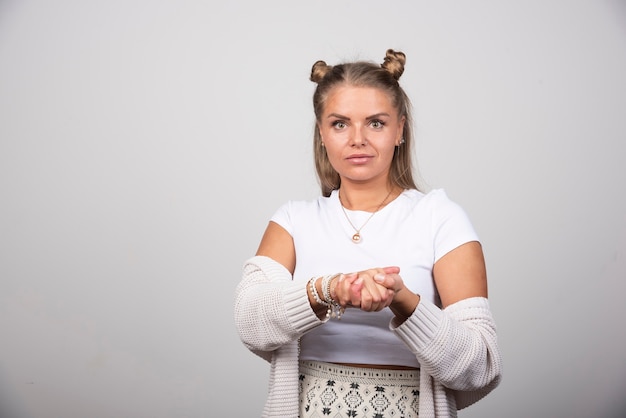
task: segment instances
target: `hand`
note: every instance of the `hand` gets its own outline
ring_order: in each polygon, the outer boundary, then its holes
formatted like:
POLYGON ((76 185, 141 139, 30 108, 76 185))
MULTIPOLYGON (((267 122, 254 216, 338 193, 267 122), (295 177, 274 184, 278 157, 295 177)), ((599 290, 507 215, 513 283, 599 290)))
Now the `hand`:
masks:
POLYGON ((411 316, 420 301, 420 296, 407 289, 400 275, 388 269, 385 273, 379 273, 374 276, 374 281, 388 290, 393 292, 393 297, 389 307, 394 314, 396 318, 397 323, 401 323, 411 316))
POLYGON ((363 271, 342 275, 338 280, 334 288, 334 298, 339 302, 342 307, 357 307, 364 311, 373 312, 379 311, 389 306, 393 301, 395 295, 399 289, 403 287, 403 282, 398 274, 400 270, 398 267, 391 266, 391 267, 368 269, 363 271))
POLYGON ((394 296, 404 288, 404 282, 399 274, 399 268, 388 267, 381 269, 384 271, 382 273, 380 272, 374 275, 374 281, 379 285, 394 293, 394 296))

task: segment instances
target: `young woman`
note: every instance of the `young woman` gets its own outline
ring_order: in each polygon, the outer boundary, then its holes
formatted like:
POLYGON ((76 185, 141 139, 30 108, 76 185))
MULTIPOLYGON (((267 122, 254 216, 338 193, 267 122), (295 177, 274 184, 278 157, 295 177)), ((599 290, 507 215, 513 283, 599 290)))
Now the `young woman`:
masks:
POLYGON ((311 417, 315 416, 398 417, 455 417, 458 410, 478 401, 498 385, 501 375, 501 361, 494 322, 487 298, 487 279, 481 244, 465 212, 440 189, 425 193, 417 189, 412 172, 412 121, 409 100, 398 81, 404 70, 405 54, 388 49, 382 65, 361 61, 331 66, 320 60, 313 65, 310 79, 318 84, 312 101, 317 122, 313 140, 316 168, 323 195, 312 201, 290 201, 277 210, 268 225, 256 255, 244 263, 242 280, 236 290, 235 315, 237 330, 246 347, 271 363, 268 396, 263 417, 311 417))

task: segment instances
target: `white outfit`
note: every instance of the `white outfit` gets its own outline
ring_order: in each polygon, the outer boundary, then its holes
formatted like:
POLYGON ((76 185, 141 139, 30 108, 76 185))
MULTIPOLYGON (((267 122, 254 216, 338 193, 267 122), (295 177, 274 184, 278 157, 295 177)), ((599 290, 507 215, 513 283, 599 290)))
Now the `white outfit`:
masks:
MULTIPOLYGON (((294 241, 297 261, 293 279, 303 283, 312 277, 339 272, 359 271, 374 267, 399 266, 404 285, 424 299, 440 306, 433 281, 432 269, 435 262, 446 253, 464 243, 479 240, 463 209, 448 199, 443 190, 435 190, 426 195, 414 190, 406 190, 367 221, 372 213, 361 211, 347 211, 343 213, 336 189, 329 198, 320 197, 314 202, 292 201, 282 206, 271 219, 289 232, 294 241), (357 245, 350 239, 355 232, 351 223, 358 227, 368 222, 361 232, 362 240, 357 245)), ((420 367, 417 358, 388 328, 393 315, 389 309, 374 313, 349 308, 340 321, 333 321, 305 335, 301 341, 301 359, 340 363, 382 364, 420 367)))
MULTIPOLYGON (((296 252, 296 268, 293 276, 281 265, 266 257, 254 257, 245 263, 243 279, 237 289, 235 312, 236 324, 243 342, 251 350, 272 363, 268 397, 263 416, 292 418, 298 415, 298 359, 346 363, 367 363, 403 365, 420 367, 419 416, 456 416, 456 411, 479 400, 499 384, 501 364, 494 324, 486 298, 472 298, 461 301, 442 311, 433 281, 432 269, 435 262, 449 251, 467 242, 478 239, 464 211, 439 190, 424 194, 415 190, 406 190, 396 199, 375 214, 361 231, 362 242, 355 244, 350 240, 355 231, 342 211, 336 190, 329 198, 322 197, 310 202, 289 202, 279 209, 272 219, 292 235, 296 252), (407 286, 422 298, 412 316, 399 326, 390 322, 393 316, 388 309, 375 313, 349 308, 340 321, 320 321, 310 307, 305 284, 310 277, 340 272, 349 272, 392 265, 400 267, 400 274, 407 286)), ((355 226, 360 227, 371 214, 367 212, 345 211, 355 226)))

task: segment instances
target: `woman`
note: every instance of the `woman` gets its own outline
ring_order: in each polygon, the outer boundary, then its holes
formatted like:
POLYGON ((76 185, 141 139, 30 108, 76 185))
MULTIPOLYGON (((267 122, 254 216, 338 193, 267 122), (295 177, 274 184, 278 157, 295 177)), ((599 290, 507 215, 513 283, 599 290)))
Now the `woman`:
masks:
POLYGON ((242 279, 236 291, 235 318, 238 331, 245 346, 271 363, 269 390, 263 417, 355 416, 364 417, 455 417, 458 410, 478 401, 498 385, 501 374, 501 362, 494 323, 487 298, 487 281, 481 245, 464 211, 440 190, 423 193, 416 187, 411 168, 412 123, 409 99, 397 82, 404 70, 405 54, 388 49, 383 65, 359 62, 330 66, 320 60, 313 65, 310 79, 318 84, 313 99, 317 125, 314 134, 315 163, 323 195, 315 201, 289 201, 275 213, 268 225, 255 256, 245 262, 242 279))

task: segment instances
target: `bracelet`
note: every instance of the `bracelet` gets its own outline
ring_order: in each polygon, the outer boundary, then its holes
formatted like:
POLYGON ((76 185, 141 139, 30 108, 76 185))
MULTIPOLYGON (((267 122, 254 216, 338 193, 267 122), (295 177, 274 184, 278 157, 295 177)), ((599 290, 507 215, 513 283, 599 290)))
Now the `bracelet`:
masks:
POLYGON ((314 277, 309 280, 308 285, 315 300, 318 304, 325 306, 327 306, 326 317, 328 319, 332 316, 333 310, 332 305, 325 301, 321 299, 317 290, 316 285, 317 277, 314 277))
POLYGON ((337 301, 332 298, 331 291, 331 284, 333 279, 341 275, 339 272, 338 274, 328 275, 324 276, 322 280, 322 285, 323 293, 325 301, 330 305, 329 312, 327 312, 327 317, 340 319, 345 310, 337 301))
POLYGON ((338 275, 327 275, 323 277, 322 282, 322 287, 324 299, 327 303, 333 303, 335 302, 332 297, 330 293, 330 287, 332 279, 338 275))
POLYGON ((309 280, 308 285, 315 301, 319 304, 327 307, 326 316, 327 319, 334 318, 341 319, 341 315, 343 314, 345 309, 337 302, 330 297, 330 280, 338 275, 331 275, 322 277, 322 287, 325 300, 322 300, 316 287, 316 282, 318 278, 314 277, 309 280))
POLYGON ((345 311, 345 308, 340 305, 340 304, 336 302, 332 304, 331 304, 328 311, 327 312, 327 317, 331 318, 335 318, 339 320, 341 319, 341 317, 345 311))
POLYGON ((321 299, 318 292, 315 284, 317 280, 317 277, 314 277, 309 280, 309 287, 314 298, 317 303, 324 306, 328 306, 331 305, 327 302, 321 299))

